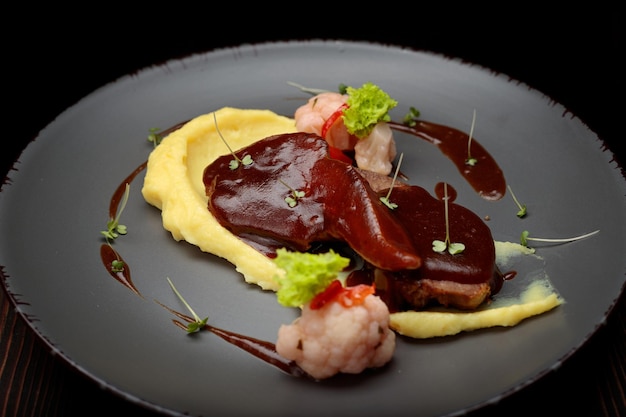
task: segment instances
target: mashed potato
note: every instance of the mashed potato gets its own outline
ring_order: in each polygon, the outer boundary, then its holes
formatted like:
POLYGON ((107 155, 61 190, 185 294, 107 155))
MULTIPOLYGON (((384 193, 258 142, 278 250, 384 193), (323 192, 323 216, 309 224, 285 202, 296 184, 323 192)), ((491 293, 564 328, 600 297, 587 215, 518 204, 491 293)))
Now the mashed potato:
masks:
MULTIPOLYGON (((205 167, 220 156, 229 153, 229 149, 219 135, 212 112, 195 118, 176 131, 165 137, 149 156, 142 193, 145 200, 162 211, 163 226, 177 241, 184 240, 198 247, 202 250, 224 258, 233 264, 247 282, 259 285, 262 289, 274 290, 278 289, 275 277, 283 272, 270 259, 246 244, 219 224, 208 210, 202 175, 205 167)), ((215 112, 218 128, 230 147, 235 151, 267 136, 295 131, 295 123, 292 119, 278 115, 268 110, 223 108, 215 112)))
POLYGON ((525 319, 548 311, 561 304, 562 300, 554 290, 548 281, 534 281, 523 291, 519 298, 498 300, 484 309, 480 309, 472 312, 458 312, 440 309, 416 312, 410 311, 391 314, 390 319, 390 327, 400 334, 415 338, 426 338, 453 335, 461 332, 499 326, 513 326, 525 319))
MULTIPOLYGON (((242 241, 219 224, 213 217, 207 207, 208 200, 202 178, 204 168, 218 157, 229 153, 229 149, 218 134, 213 112, 195 118, 162 140, 150 155, 142 192, 145 200, 162 211, 163 226, 177 241, 184 240, 199 247, 202 251, 214 254, 231 262, 248 283, 255 284, 266 290, 276 291, 278 287, 276 277, 284 273, 274 262, 242 241)), ((454 334, 459 332, 494 326, 512 326, 524 319, 545 312, 559 305, 562 301, 547 282, 538 282, 530 285, 520 298, 507 305, 492 304, 486 309, 472 312, 428 311, 395 313, 391 315, 391 327, 399 333, 416 338, 424 338, 454 334)), ((278 115, 268 110, 240 109, 226 107, 215 112, 218 128, 230 147, 235 151, 267 136, 297 131, 293 119, 278 115)), ((509 257, 533 251, 516 244, 496 244, 497 255, 509 257)))
MULTIPOLYGON (((409 311, 391 314, 390 319, 390 327, 400 334, 414 338, 421 339, 444 336, 449 336, 464 332, 493 327, 507 327, 514 326, 527 318, 539 315, 551 310, 562 304, 564 300, 553 287, 549 279, 538 265, 532 265, 533 272, 516 278, 515 291, 511 294, 498 293, 490 303, 482 306, 472 312, 439 308, 435 308, 421 311, 409 311)), ((530 264, 543 263, 543 259, 535 254, 535 250, 517 243, 509 242, 495 241, 496 261, 501 270, 509 270, 509 266, 519 260, 524 260, 528 268, 530 264), (529 261, 526 257, 534 258, 529 261)))

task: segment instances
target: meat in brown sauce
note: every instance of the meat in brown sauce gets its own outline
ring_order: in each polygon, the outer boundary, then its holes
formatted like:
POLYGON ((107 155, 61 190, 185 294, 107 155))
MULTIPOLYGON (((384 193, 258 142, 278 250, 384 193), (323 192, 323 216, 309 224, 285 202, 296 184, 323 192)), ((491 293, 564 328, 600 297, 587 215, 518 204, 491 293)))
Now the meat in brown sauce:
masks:
POLYGON ((445 202, 432 196, 422 187, 400 183, 394 188, 390 200, 398 206, 393 211, 380 201, 391 184, 390 178, 371 175, 343 162, 329 158, 326 140, 314 134, 295 133, 270 136, 237 152, 239 159, 250 154, 253 164, 230 170, 229 163, 235 158, 230 154, 219 158, 205 169, 203 179, 209 199, 208 209, 223 226, 272 258, 277 248, 286 247, 292 250, 305 251, 322 242, 346 242, 364 261, 364 267, 350 274, 349 283, 375 282, 379 293, 387 302, 391 310, 418 309, 434 303, 465 309, 474 309, 501 288, 502 276, 495 265, 495 249, 490 230, 481 218, 466 208, 449 201, 450 241, 465 243, 466 249, 460 254, 439 253, 432 250, 433 239, 445 240, 445 202), (304 192, 291 207, 286 201, 296 190, 304 192))

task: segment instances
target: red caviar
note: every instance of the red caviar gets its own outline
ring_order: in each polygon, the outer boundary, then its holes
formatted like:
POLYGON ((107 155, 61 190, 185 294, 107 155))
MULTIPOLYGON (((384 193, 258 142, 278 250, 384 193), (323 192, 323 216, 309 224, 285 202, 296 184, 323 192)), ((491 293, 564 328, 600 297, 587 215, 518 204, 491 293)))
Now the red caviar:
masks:
POLYGON ((329 154, 330 158, 339 160, 346 163, 351 165, 353 164, 353 160, 348 156, 340 149, 332 146, 329 146, 329 154))
POLYGON ((367 296, 375 293, 375 286, 373 285, 360 284, 355 286, 347 287, 343 287, 342 283, 338 280, 334 280, 324 291, 316 295, 312 300, 309 307, 313 310, 322 308, 326 304, 336 300, 341 303, 344 307, 349 307, 361 305, 367 296))

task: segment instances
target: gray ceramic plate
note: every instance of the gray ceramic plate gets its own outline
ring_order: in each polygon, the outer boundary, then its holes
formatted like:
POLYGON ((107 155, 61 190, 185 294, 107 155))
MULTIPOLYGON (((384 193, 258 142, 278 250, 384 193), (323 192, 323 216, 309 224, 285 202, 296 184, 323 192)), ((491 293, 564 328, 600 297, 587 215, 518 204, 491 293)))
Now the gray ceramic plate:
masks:
POLYGON ((197 55, 149 68, 106 85, 64 112, 24 151, 0 194, 0 258, 6 287, 35 331, 61 356, 100 385, 149 408, 173 414, 237 416, 246 415, 390 415, 435 416, 473 410, 527 386, 568 358, 602 324, 623 287, 626 268, 626 187, 623 177, 602 142, 575 116, 540 93, 501 74, 437 55, 366 43, 313 41, 249 45, 197 55), (122 216, 130 232, 114 244, 131 268, 132 278, 144 297, 139 297, 108 275, 100 259, 101 231, 106 225, 110 196, 119 183, 147 158, 151 146, 145 139, 150 128, 164 128, 223 106, 270 109, 288 116, 308 97, 286 82, 333 90, 341 83, 358 86, 366 81, 374 81, 400 102, 393 117, 398 120, 411 105, 419 108, 423 119, 469 131, 473 108, 478 113, 474 137, 495 157, 518 198, 529 207, 528 218, 519 220, 513 200, 508 196, 497 202, 487 202, 476 195, 446 158, 427 142, 400 136, 399 147, 405 154, 403 169, 413 182, 431 190, 436 182, 447 181, 459 191, 458 202, 486 217, 496 240, 518 241, 521 230, 548 237, 568 237, 600 229, 596 236, 576 243, 538 247, 540 259, 515 265, 520 275, 505 289, 513 293, 528 276, 546 275, 567 302, 559 308, 509 329, 494 329, 427 341, 399 339, 395 358, 383 371, 343 377, 317 383, 291 377, 208 332, 189 337, 170 322, 173 316, 155 303, 155 299, 185 311, 165 281, 169 275, 193 307, 216 326, 274 342, 279 324, 291 322, 297 313, 277 305, 275 295, 246 284, 230 265, 184 242, 176 243, 161 226, 160 212, 143 201, 139 185, 131 186, 130 202, 122 216))

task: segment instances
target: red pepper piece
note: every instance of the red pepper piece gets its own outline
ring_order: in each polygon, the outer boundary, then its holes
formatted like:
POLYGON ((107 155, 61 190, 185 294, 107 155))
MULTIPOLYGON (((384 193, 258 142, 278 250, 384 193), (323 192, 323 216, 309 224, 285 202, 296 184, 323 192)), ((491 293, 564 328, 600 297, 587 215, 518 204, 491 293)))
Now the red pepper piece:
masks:
POLYGON ((313 310, 322 308, 323 306, 332 301, 337 297, 343 292, 343 287, 342 283, 338 280, 334 280, 327 287, 325 290, 315 296, 312 300, 309 307, 313 310))
POLYGON ((321 130, 321 136, 325 138, 328 131, 337 120, 338 118, 342 116, 344 111, 349 106, 345 103, 344 103, 336 110, 331 115, 324 123, 321 130))
POLYGON ((351 165, 353 164, 353 160, 348 156, 340 149, 332 146, 329 146, 329 154, 330 158, 339 160, 346 163, 351 165))

